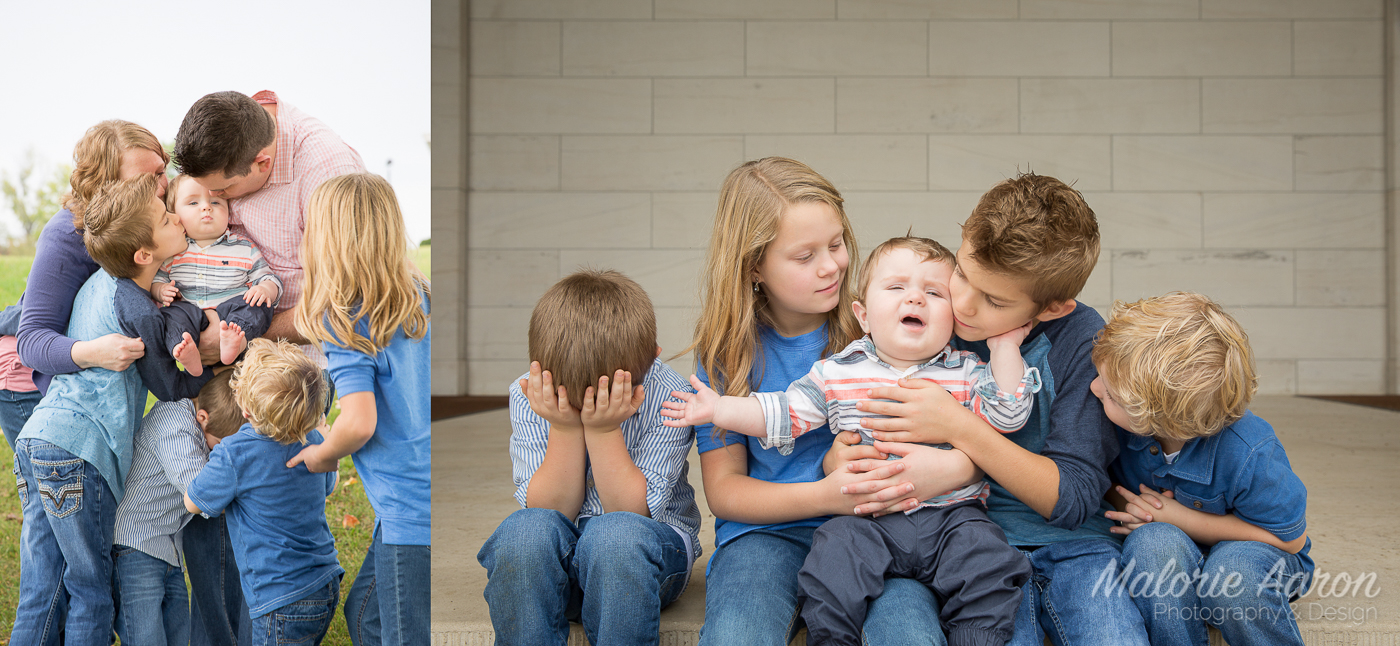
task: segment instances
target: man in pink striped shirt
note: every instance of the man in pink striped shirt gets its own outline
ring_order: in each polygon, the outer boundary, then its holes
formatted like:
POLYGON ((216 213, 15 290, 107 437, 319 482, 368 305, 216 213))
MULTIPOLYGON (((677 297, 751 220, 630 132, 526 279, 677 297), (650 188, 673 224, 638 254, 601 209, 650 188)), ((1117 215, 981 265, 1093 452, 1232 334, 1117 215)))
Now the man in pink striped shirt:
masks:
MULTIPOLYGON (((299 255, 304 227, 304 210, 313 190, 328 178, 366 170, 358 153, 321 122, 264 90, 250 97, 231 90, 205 95, 188 111, 178 131, 174 153, 179 169, 214 194, 230 199, 230 230, 253 240, 285 288, 266 336, 304 342, 293 326, 293 312, 302 290, 302 271, 299 255)), ((213 335, 213 352, 217 355, 217 335, 213 335)), ((209 346, 201 338, 201 354, 209 346)))

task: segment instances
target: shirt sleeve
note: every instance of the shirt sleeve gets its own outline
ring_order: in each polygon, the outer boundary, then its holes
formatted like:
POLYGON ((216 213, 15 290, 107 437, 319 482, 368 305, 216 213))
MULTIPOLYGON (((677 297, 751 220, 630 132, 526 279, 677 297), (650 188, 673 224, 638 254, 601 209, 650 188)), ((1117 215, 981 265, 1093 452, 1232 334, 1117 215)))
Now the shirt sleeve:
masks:
POLYGON ((72 230, 71 213, 65 209, 59 212, 54 218, 68 218, 66 222, 52 222, 41 231, 23 298, 23 308, 17 333, 19 355, 24 364, 43 374, 52 375, 76 372, 81 368, 72 360, 71 351, 76 340, 66 336, 74 299, 83 285, 97 269, 75 231, 65 231, 64 226, 72 230))
POLYGON ((116 312, 124 333, 128 336, 141 338, 145 345, 145 354, 134 362, 134 366, 139 372, 147 388, 161 401, 173 401, 197 396, 199 391, 213 376, 213 370, 207 369, 197 377, 179 369, 164 342, 165 332, 164 320, 148 293, 144 293, 133 282, 124 281, 118 284, 114 301, 116 312))
POLYGON ((168 283, 172 282, 170 271, 173 266, 174 256, 164 262, 158 270, 153 280, 153 283, 168 283))
POLYGON ((327 368, 335 385, 338 397, 359 392, 374 391, 376 380, 377 365, 373 357, 357 350, 340 346, 327 342, 320 345, 327 361, 327 368))
POLYGON ((980 360, 975 353, 964 353, 963 369, 965 377, 971 385, 971 397, 964 404, 985 421, 1002 433, 1009 433, 1021 429, 1029 419, 1034 400, 1033 394, 1039 392, 1042 386, 1038 370, 1022 361, 1023 376, 1012 394, 1001 390, 988 364, 980 360))
POLYGON ((1306 487, 1293 471, 1282 446, 1276 438, 1252 450, 1238 473, 1233 490, 1237 493, 1231 502, 1232 510, 1238 518, 1268 531, 1281 540, 1287 542, 1302 536, 1306 528, 1306 487))
POLYGON ((238 472, 232 462, 231 452, 226 442, 220 442, 211 452, 207 463, 190 484, 186 493, 205 517, 214 517, 222 514, 235 497, 238 489, 238 472))
MULTIPOLYGON (((766 449, 776 447, 781 455, 789 455, 797 438, 814 428, 828 423, 830 409, 823 370, 826 361, 817 361, 805 376, 790 384, 786 392, 752 393, 751 396, 758 398, 765 416, 766 438, 760 438, 760 445, 766 449)), ((838 427, 833 424, 830 428, 834 430, 838 427)))
POLYGON ((532 476, 543 462, 548 444, 549 423, 532 411, 527 400, 517 381, 513 381, 509 390, 510 414, 512 433, 509 444, 509 451, 512 462, 512 477, 516 487, 515 497, 522 508, 527 507, 527 493, 532 476))
POLYGON ((671 505, 676 484, 694 439, 694 428, 689 426, 678 428, 665 426, 660 412, 664 401, 672 400, 671 391, 688 391, 691 387, 676 375, 659 363, 654 365, 648 375, 644 402, 632 418, 623 424, 635 424, 641 436, 634 449, 629 447, 629 455, 647 481, 646 500, 652 519, 661 518, 663 512, 671 505), (664 372, 661 378, 652 379, 657 372, 664 372))
POLYGON ((170 483, 183 493, 187 492, 191 483, 208 461, 207 448, 201 431, 183 408, 183 403, 161 403, 156 405, 144 419, 141 437, 157 460, 170 483))
POLYGON ((1047 523, 1065 529, 1075 529, 1097 514, 1109 487, 1108 466, 1118 454, 1118 442, 1111 425, 1089 387, 1097 373, 1091 358, 1094 334, 1104 325, 1097 313, 1080 304, 1085 313, 1063 323, 1068 327, 1055 341, 1048 357, 1054 381, 1054 396, 1049 415, 1049 425, 1041 455, 1054 461, 1059 471, 1059 496, 1047 523))
POLYGON ((276 306, 284 292, 284 286, 281 280, 272 272, 270 267, 258 248, 249 239, 250 251, 250 260, 252 264, 248 278, 248 286, 254 286, 270 278, 278 289, 278 299, 272 304, 276 306))

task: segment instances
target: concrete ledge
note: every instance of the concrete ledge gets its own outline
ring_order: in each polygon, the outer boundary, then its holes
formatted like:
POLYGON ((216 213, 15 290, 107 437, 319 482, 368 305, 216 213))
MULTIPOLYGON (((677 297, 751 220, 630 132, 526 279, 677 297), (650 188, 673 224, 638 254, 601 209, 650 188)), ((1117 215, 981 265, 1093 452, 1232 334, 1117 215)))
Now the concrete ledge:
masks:
MULTIPOLYGON (((1259 397, 1252 409, 1273 425, 1288 451, 1291 463, 1309 489, 1309 531, 1319 575, 1329 575, 1293 606, 1308 646, 1400 646, 1400 510, 1400 417, 1400 413, 1303 398, 1259 397), (1357 577, 1374 573, 1371 598, 1361 591, 1332 597, 1324 592, 1348 590, 1357 577)), ((518 508, 513 498, 508 452, 509 424, 507 411, 499 410, 434 422, 434 496, 433 645, 438 646, 490 646, 495 638, 482 594, 486 582, 485 571, 476 561, 476 552, 502 519, 518 508)), ((703 517, 701 540, 705 553, 696 562, 689 589, 661 615, 661 646, 694 646, 704 617, 704 567, 714 546, 713 520, 700 487, 698 456, 691 450, 691 475, 703 517)), ((568 646, 586 646, 581 626, 574 625, 568 646)), ((1224 645, 1219 633, 1212 631, 1212 646, 1224 645)), ((805 645, 805 633, 792 643, 805 645)))

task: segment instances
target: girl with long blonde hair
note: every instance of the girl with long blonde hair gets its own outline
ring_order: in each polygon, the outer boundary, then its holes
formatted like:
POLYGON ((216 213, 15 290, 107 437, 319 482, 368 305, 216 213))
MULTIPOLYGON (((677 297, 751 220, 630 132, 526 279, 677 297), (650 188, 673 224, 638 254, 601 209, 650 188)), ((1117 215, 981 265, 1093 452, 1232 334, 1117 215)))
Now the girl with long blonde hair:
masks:
POLYGON ((313 473, 333 470, 342 456, 351 455, 377 518, 372 545, 346 598, 345 617, 356 643, 419 644, 429 641, 430 512, 430 285, 408 258, 409 242, 397 199, 390 183, 376 175, 361 172, 329 179, 314 190, 307 207, 301 257, 305 287, 294 316, 297 332, 324 351, 342 411, 322 444, 307 446, 288 466, 304 463, 313 473))
MULTIPOLYGON (((725 395, 742 396, 754 391, 782 391, 809 371, 814 362, 838 351, 862 335, 852 308, 854 296, 851 260, 857 259, 856 241, 839 192, 827 180, 803 163, 778 156, 747 162, 730 173, 722 187, 702 283, 702 307, 693 344, 698 378, 725 395)), ((820 428, 798 438, 789 456, 763 450, 756 439, 704 425, 696 427, 706 499, 716 519, 716 550, 710 560, 706 583, 706 618, 700 644, 787 644, 798 629, 797 574, 810 548, 814 530, 833 514, 850 514, 858 504, 902 498, 914 489, 888 486, 890 477, 904 469, 902 462, 857 462, 865 472, 845 468, 826 476, 822 464, 832 438, 820 428)), ((936 602, 927 588, 915 580, 890 580, 882 597, 871 605, 864 631, 869 644, 937 643, 941 639, 936 602)), ((949 478, 948 489, 970 478, 970 461, 967 472, 949 478)))

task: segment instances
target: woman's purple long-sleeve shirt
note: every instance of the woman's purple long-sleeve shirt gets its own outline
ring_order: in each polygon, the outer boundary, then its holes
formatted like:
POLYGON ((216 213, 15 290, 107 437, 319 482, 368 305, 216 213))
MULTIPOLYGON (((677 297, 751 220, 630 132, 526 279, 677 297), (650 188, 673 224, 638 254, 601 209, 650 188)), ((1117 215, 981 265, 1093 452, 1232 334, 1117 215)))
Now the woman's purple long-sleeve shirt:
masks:
POLYGON ((76 372, 81 369, 72 359, 71 350, 76 341, 66 336, 75 297, 83 285, 99 267, 87 252, 81 231, 74 228, 72 212, 65 208, 57 213, 44 227, 37 241, 35 255, 22 300, 22 312, 17 334, 19 355, 22 363, 34 370, 33 381, 40 391, 46 393, 53 375, 76 372))

